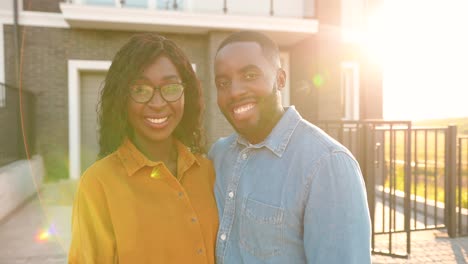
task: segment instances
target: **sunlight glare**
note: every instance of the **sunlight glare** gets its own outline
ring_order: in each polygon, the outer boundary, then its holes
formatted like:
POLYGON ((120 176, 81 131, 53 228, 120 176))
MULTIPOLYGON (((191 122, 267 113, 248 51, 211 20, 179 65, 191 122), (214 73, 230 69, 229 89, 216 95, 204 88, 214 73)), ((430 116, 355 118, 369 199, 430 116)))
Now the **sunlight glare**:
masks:
POLYGON ((468 58, 468 9, 468 1, 458 0, 436 0, 432 1, 412 0, 391 0, 384 2, 382 9, 370 16, 368 32, 369 39, 367 48, 371 56, 378 56, 382 62, 384 73, 384 118, 406 120, 455 117, 468 117, 468 108, 465 101, 468 96, 467 68, 468 58))

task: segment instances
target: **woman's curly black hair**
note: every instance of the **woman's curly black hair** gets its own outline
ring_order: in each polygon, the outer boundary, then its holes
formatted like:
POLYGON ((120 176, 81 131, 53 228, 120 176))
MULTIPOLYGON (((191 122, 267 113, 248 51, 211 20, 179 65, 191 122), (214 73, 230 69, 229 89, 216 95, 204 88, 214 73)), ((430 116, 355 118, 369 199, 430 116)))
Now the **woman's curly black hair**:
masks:
POLYGON ((205 153, 205 148, 202 127, 203 98, 201 86, 187 57, 184 53, 173 41, 154 33, 136 34, 116 53, 105 79, 98 107, 98 121, 100 126, 99 137, 100 150, 98 158, 102 158, 115 151, 122 143, 125 138, 132 136, 133 130, 127 120, 127 105, 129 97, 129 86, 142 72, 148 66, 160 56, 167 56, 176 67, 181 77, 185 87, 184 94, 185 101, 183 117, 173 133, 176 138, 188 147, 195 153, 205 153))

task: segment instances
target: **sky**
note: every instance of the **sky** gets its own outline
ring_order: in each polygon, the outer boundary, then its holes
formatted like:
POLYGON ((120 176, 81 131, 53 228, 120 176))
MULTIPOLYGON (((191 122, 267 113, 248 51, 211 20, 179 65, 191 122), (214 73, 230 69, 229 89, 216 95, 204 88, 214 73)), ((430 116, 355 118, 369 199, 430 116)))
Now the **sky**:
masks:
POLYGON ((384 72, 384 119, 412 120, 431 119, 458 117, 468 117, 468 0, 386 0, 383 8, 372 17, 369 30, 373 39, 370 45, 373 53, 382 64, 384 72))

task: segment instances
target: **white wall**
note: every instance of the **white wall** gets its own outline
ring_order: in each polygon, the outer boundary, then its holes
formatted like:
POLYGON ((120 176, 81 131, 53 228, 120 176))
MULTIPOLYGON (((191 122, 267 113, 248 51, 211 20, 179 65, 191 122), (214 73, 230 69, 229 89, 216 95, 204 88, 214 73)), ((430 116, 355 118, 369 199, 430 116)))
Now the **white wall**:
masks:
POLYGON ((365 0, 342 0, 341 11, 341 19, 342 23, 341 24, 342 28, 348 31, 360 31, 364 25, 365 21, 365 0))
MULTIPOLYGON (((7 11, 11 13, 13 13, 14 6, 13 4, 13 0, 0 0, 0 11, 7 11)), ((23 0, 17 0, 18 2, 18 10, 21 11, 22 9, 23 4, 23 0)))
POLYGON ((0 1, 0 10, 14 11, 13 10, 13 0, 4 0, 0 1))
POLYGON ((35 194, 42 185, 42 181, 45 172, 42 158, 38 155, 34 155, 31 160, 20 160, 9 164, 0 168, 0 220, 9 214, 25 201, 27 199, 35 194))

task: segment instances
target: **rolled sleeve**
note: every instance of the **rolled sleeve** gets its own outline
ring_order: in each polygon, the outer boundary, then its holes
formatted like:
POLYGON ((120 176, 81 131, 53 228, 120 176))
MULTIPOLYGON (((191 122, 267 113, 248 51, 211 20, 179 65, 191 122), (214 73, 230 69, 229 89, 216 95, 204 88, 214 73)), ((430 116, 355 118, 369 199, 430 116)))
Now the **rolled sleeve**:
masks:
POLYGON ((314 174, 309 187, 309 193, 307 198, 304 219, 304 246, 308 263, 322 264, 343 263, 360 264, 371 263, 370 246, 371 233, 369 212, 363 178, 356 160, 349 154, 343 151, 336 151, 322 158, 318 163, 319 167, 314 174))

